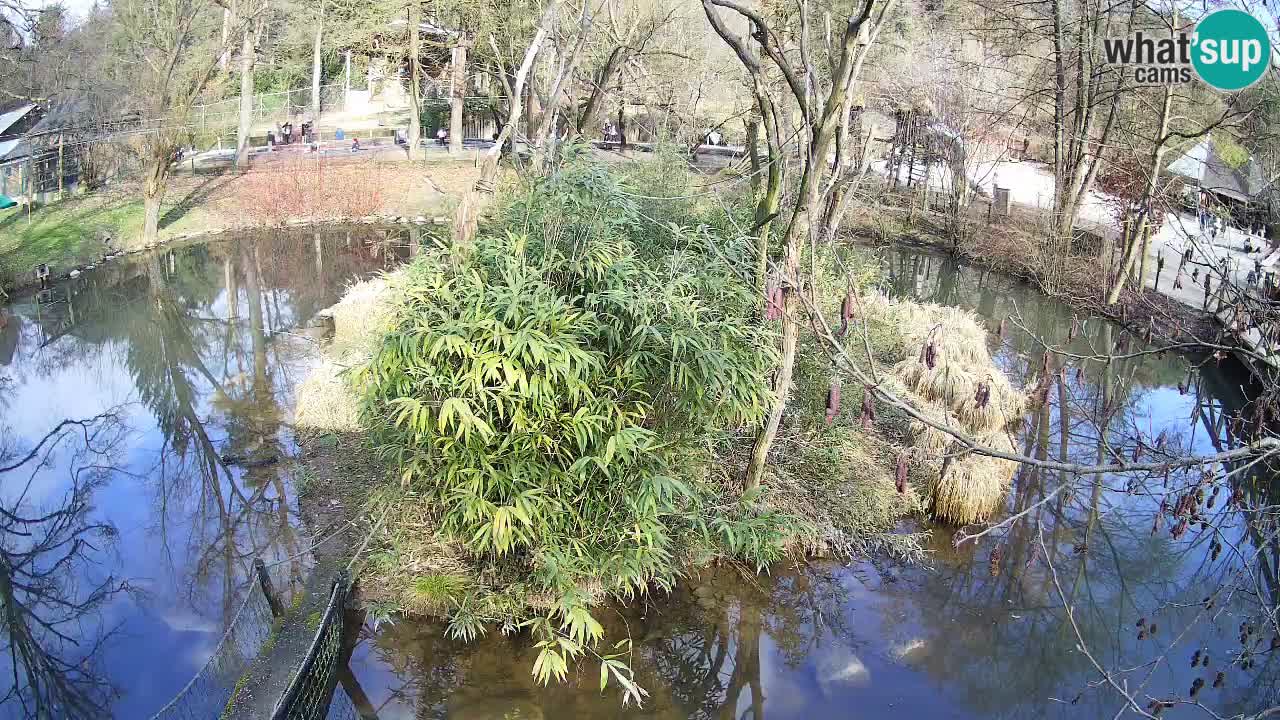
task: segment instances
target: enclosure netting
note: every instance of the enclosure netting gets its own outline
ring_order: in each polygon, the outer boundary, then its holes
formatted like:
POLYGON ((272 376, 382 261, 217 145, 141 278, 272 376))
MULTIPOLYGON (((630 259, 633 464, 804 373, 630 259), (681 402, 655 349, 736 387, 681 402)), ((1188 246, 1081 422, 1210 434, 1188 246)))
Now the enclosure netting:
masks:
POLYGON ((272 720, 323 720, 329 716, 330 704, 342 661, 344 632, 343 610, 346 604, 350 584, 344 571, 334 582, 329 601, 309 650, 273 711, 272 720))

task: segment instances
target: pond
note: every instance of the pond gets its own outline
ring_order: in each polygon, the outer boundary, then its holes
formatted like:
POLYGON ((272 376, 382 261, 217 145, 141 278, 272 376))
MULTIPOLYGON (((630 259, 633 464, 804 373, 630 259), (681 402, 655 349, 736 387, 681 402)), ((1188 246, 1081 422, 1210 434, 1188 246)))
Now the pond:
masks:
MULTIPOLYGON (((1175 537, 1152 523, 1166 494, 1160 477, 1129 487, 1121 477, 1091 477, 1062 493, 1058 473, 1023 470, 1007 498, 1010 511, 1028 510, 1031 521, 954 549, 949 528, 934 529, 927 568, 874 561, 777 566, 768 577, 718 567, 634 606, 603 613, 610 638, 633 637, 637 680, 651 693, 643 708, 623 708, 615 691, 599 692, 597 664, 583 661, 565 684, 538 688, 529 673, 535 654, 526 641, 492 632, 469 645, 449 641, 436 623, 363 623, 339 688, 351 717, 372 718, 964 718, 1112 718, 1122 707, 1080 646, 1142 697, 1186 697, 1195 677, 1206 680, 1196 699, 1225 715, 1277 704, 1280 678, 1268 630, 1249 634, 1251 668, 1241 668, 1241 621, 1254 622, 1257 596, 1275 602, 1280 549, 1226 509, 1233 487, 1217 498, 1211 529, 1175 537), (1214 551, 1215 540, 1260 556, 1243 577, 1236 553, 1214 551), (1202 601, 1225 584, 1249 590, 1218 594, 1211 609, 1202 601)), ((0 694, 0 717, 150 718, 203 666, 251 585, 254 556, 277 564, 276 583, 300 588, 312 562, 305 549, 328 528, 296 495, 300 479, 290 474, 292 389, 315 360, 310 324, 318 311, 336 301, 347 283, 408 258, 424 240, 417 230, 341 229, 240 237, 129 258, 7 307, 0 331, 0 469, 31 459, 0 475, 0 591, 6 610, 0 672, 18 678, 22 696, 0 694)), ((1238 443, 1229 420, 1246 402, 1243 371, 1210 358, 1170 354, 1104 362, 1068 360, 1065 379, 1027 419, 1019 448, 1029 454, 1091 462, 1131 443, 1137 431, 1204 452, 1238 443)), ((889 293, 974 309, 991 324, 1014 314, 997 360, 1020 383, 1044 364, 1033 333, 1064 343, 1073 313, 1022 284, 927 252, 898 248, 880 251, 889 293)), ((1077 354, 1142 343, 1110 324, 1091 319, 1069 346, 1077 354)), ((1270 480, 1253 468, 1236 477, 1242 493, 1271 494, 1270 480)))
POLYGON ((340 297, 347 283, 404 260, 420 240, 420 231, 353 228, 249 235, 122 258, 72 280, 0 308, 0 606, 5 608, 0 675, 17 683, 0 681, 0 718, 147 718, 161 708, 204 664, 251 584, 253 557, 280 562, 281 584, 298 586, 307 574, 309 531, 300 512, 286 459, 294 447, 289 424, 293 387, 314 361, 313 342, 297 330, 340 297))
MULTIPOLYGON (((1279 677, 1269 631, 1254 632, 1245 644, 1261 652, 1247 671, 1239 663, 1241 621, 1255 622, 1256 605, 1242 593, 1220 593, 1209 611, 1201 604, 1241 567, 1233 554, 1212 551, 1213 530, 1172 539, 1167 526, 1151 530, 1164 493, 1161 478, 1135 488, 1116 477, 1090 477, 1070 492, 1054 494, 1060 474, 1025 470, 1016 477, 1007 503, 1011 512, 1032 508, 1032 522, 954 549, 951 528, 934 528, 929 567, 902 567, 881 562, 823 563, 777 568, 764 578, 725 568, 713 570, 639 606, 603 613, 608 637, 633 637, 636 677, 651 694, 642 709, 621 707, 617 692, 600 693, 596 663, 582 662, 565 684, 541 689, 528 674, 536 655, 525 640, 492 633, 468 646, 449 641, 438 623, 402 623, 366 633, 354 652, 352 681, 364 718, 804 718, 1112 718, 1123 707, 1119 696, 1101 683, 1062 605, 1066 597, 1088 652, 1107 669, 1119 668, 1144 707, 1151 697, 1187 697, 1196 677, 1206 680, 1196 699, 1224 715, 1266 708, 1277 702, 1279 677)), ((1202 357, 1168 353, 1112 362, 1067 362, 1066 379, 1027 420, 1020 449, 1031 455, 1092 463, 1142 430, 1147 438, 1165 432, 1167 443, 1206 452, 1235 443, 1227 421, 1246 402, 1244 369, 1202 357)), ((998 351, 998 362, 1021 384, 1043 365, 1043 350, 1030 333, 1065 344, 1073 312, 1019 282, 924 251, 897 248, 880 252, 889 293, 973 309, 990 324, 1016 314, 998 351)), ((1091 319, 1068 347, 1079 355, 1139 350, 1143 343, 1109 323, 1091 319)), ((1228 492, 1217 499, 1213 522, 1221 540, 1250 552, 1255 529, 1242 526, 1226 512, 1228 492)), ((1257 590, 1273 600, 1280 591, 1274 571, 1280 554, 1273 539, 1262 550, 1257 590)), ((1182 708, 1168 711, 1185 717, 1199 711, 1182 708)))

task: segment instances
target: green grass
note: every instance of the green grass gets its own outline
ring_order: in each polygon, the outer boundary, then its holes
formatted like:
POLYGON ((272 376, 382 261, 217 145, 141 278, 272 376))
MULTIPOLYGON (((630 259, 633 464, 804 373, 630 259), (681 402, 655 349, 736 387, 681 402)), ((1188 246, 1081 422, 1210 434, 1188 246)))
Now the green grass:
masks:
POLYGON ((102 234, 109 234, 117 240, 139 234, 142 225, 143 207, 141 200, 127 201, 112 201, 99 196, 88 196, 41 207, 28 214, 24 209, 16 208, 0 213, 0 282, 12 283, 23 278, 39 263, 49 263, 55 273, 101 257, 104 247, 99 239, 102 234))

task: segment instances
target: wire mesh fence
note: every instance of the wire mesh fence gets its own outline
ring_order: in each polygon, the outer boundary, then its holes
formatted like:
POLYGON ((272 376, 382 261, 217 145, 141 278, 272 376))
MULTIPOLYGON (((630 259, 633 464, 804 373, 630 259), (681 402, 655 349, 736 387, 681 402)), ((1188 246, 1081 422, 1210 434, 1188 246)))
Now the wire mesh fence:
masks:
POLYGON ((149 720, 207 720, 220 716, 239 679, 266 644, 272 633, 274 617, 264 594, 255 584, 246 588, 246 596, 232 617, 222 641, 201 671, 163 708, 149 720))
POLYGON ((273 711, 272 720, 322 720, 328 716, 340 668, 343 663, 344 620, 343 615, 350 587, 349 577, 343 571, 334 582, 329 601, 311 646, 273 711))
MULTIPOLYGON (((254 94, 252 106, 251 124, 256 125, 288 122, 300 116, 310 116, 313 99, 311 87, 306 87, 271 93, 254 94)), ((223 128, 235 128, 239 122, 240 98, 236 97, 193 107, 190 116, 190 126, 195 130, 214 131, 223 128)), ((347 96, 346 89, 342 84, 329 84, 320 87, 320 110, 322 114, 340 111, 345 108, 347 96)))

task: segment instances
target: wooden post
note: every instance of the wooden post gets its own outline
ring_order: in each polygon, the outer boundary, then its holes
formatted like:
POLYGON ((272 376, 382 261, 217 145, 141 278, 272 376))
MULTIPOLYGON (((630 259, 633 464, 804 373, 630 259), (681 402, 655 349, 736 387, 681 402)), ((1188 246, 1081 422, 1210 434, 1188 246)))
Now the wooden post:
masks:
POLYGON ((62 133, 59 133, 58 140, 58 182, 59 198, 62 197, 64 190, 64 137, 62 133))
POLYGON ((264 563, 260 558, 255 558, 254 565, 262 591, 266 598, 270 607, 273 617, 279 618, 284 615, 283 605, 279 597, 275 591, 271 580, 264 563))

